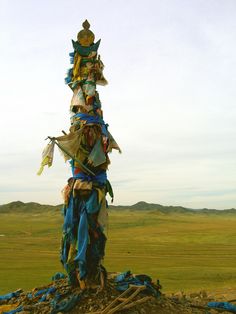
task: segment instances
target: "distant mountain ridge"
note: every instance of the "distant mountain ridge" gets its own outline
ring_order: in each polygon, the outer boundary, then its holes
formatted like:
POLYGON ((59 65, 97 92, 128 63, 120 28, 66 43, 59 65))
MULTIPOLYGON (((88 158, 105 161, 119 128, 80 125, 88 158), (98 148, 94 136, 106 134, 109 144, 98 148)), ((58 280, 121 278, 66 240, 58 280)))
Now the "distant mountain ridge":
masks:
MULTIPOLYGON (((200 213, 211 214, 236 214, 236 209, 234 208, 222 210, 210 209, 205 208, 203 209, 196 209, 198 210, 183 207, 181 206, 166 206, 158 204, 143 202, 145 201, 141 201, 133 205, 116 205, 118 206, 110 205, 108 209, 115 210, 122 210, 141 211, 139 210, 148 211, 153 211, 165 214, 177 213, 182 214, 196 214, 200 213)), ((21 213, 19 212, 29 213, 54 211, 61 211, 63 204, 55 205, 47 205, 31 202, 26 203, 19 201, 15 201, 7 204, 0 205, 0 213, 21 213)))
POLYGON ((26 203, 19 201, 15 201, 7 204, 0 205, 0 213, 6 213, 21 212, 26 212, 24 213, 36 212, 53 211, 57 210, 55 211, 61 210, 62 206, 63 205, 45 205, 34 202, 30 202, 26 203))
POLYGON ((110 205, 109 208, 112 209, 120 210, 125 209, 136 210, 157 211, 163 213, 192 213, 196 214, 197 213, 204 213, 208 214, 209 213, 220 214, 224 213, 225 214, 236 214, 236 209, 234 208, 221 210, 213 209, 209 209, 205 208, 201 209, 195 209, 187 208, 180 206, 166 206, 158 204, 150 203, 148 203, 144 201, 141 201, 133 205, 127 206, 122 206, 120 205, 116 206, 110 205))

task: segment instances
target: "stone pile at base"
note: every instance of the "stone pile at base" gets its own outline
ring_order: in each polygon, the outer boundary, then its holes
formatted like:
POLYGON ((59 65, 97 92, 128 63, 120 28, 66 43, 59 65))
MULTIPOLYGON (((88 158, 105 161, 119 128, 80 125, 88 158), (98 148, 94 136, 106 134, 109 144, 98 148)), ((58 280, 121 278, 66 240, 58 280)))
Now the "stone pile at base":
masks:
POLYGON ((134 275, 129 272, 118 274, 112 273, 108 274, 104 287, 94 285, 83 290, 79 287, 72 287, 68 282, 68 278, 60 273, 57 273, 50 284, 35 288, 31 291, 25 291, 19 290, 0 297, 0 314, 13 314, 17 313, 24 314, 54 314, 58 313, 81 314, 91 313, 96 314, 111 314, 115 313, 140 314, 154 314, 159 313, 163 314, 212 313, 236 313, 231 310, 225 310, 222 308, 212 308, 208 305, 214 303, 214 298, 210 296, 204 291, 187 295, 183 293, 172 294, 171 296, 167 296, 160 292, 161 287, 158 281, 155 284, 148 275, 134 275))

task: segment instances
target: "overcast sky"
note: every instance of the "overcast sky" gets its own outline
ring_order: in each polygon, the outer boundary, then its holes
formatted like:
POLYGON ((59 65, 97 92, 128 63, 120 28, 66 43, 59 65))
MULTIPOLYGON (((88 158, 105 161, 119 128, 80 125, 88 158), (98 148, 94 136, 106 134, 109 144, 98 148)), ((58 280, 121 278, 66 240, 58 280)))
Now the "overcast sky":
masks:
POLYGON ((49 135, 56 136, 61 135, 61 130, 67 131, 69 127, 69 108, 72 92, 64 83, 65 71, 70 67, 68 53, 72 50, 71 39, 75 39, 83 21, 87 18, 97 39, 102 39, 99 52, 105 65, 104 75, 110 83, 105 87, 98 87, 104 112, 104 119, 109 125, 109 130, 122 148, 123 154, 113 152, 110 157, 112 162, 108 174, 115 193, 115 204, 132 204, 141 200, 166 205, 180 205, 193 208, 207 207, 220 209, 236 207, 236 105, 236 0, 101 0, 97 1, 53 0, 0 0, 0 125, 1 143, 0 166, 0 204, 18 200, 26 202, 32 201, 48 204, 62 203, 60 192, 70 174, 70 169, 59 153, 55 154, 54 165, 38 177, 36 173, 40 164, 42 151, 47 142, 43 140, 49 135))

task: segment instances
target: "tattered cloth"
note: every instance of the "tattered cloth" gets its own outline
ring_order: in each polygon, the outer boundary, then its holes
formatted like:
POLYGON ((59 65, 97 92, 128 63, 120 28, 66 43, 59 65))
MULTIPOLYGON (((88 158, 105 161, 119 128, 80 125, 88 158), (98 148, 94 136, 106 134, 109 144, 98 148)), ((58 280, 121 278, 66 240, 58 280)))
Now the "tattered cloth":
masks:
POLYGON ((101 171, 95 176, 90 176, 82 172, 76 173, 73 162, 72 163, 73 182, 71 184, 71 189, 68 195, 68 204, 64 206, 64 219, 62 243, 61 254, 61 260, 68 274, 70 283, 76 286, 77 276, 77 269, 79 272, 79 277, 81 281, 87 277, 94 278, 99 276, 101 260, 103 259, 105 252, 106 237, 103 232, 103 230, 106 224, 107 214, 107 205, 105 197, 107 191, 106 187, 107 183, 106 171, 101 171), (92 183, 91 189, 85 198, 76 193, 75 187, 77 180, 88 183, 92 183))

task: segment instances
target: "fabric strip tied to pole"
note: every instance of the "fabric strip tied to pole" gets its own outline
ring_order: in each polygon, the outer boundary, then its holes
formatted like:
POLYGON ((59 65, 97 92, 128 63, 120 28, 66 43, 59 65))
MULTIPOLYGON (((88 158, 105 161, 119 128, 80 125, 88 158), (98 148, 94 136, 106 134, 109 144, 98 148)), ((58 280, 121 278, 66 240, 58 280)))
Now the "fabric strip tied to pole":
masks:
POLYGON ((84 269, 84 267, 86 260, 86 255, 87 247, 89 240, 88 229, 88 225, 87 214, 84 207, 84 209, 80 217, 80 219, 78 231, 78 252, 74 260, 79 262, 80 275, 80 279, 82 279, 85 277, 86 273, 86 269, 84 269))

